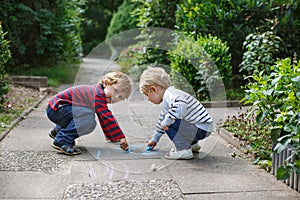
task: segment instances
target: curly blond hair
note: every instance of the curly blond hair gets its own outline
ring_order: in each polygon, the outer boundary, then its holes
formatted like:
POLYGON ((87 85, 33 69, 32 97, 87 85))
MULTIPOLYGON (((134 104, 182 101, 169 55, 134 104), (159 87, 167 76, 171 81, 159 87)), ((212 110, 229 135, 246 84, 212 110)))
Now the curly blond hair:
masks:
POLYGON ((140 77, 140 81, 139 86, 140 92, 144 94, 148 91, 151 86, 159 86, 165 89, 167 89, 171 84, 170 77, 163 68, 157 67, 150 67, 144 71, 140 77))
POLYGON ((130 96, 131 92, 131 82, 129 77, 125 74, 121 72, 117 71, 115 72, 111 72, 104 75, 98 82, 99 83, 105 84, 108 85, 114 85, 118 90, 123 99, 127 99, 130 96))

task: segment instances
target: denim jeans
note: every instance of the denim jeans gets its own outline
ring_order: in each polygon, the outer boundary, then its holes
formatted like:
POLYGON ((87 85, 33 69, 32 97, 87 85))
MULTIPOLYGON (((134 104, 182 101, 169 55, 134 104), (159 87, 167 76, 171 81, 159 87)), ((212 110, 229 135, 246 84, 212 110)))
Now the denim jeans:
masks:
POLYGON ((166 131, 166 133, 170 139, 174 144, 177 150, 181 150, 192 147, 191 146, 191 145, 196 144, 198 141, 203 139, 209 135, 207 131, 200 129, 193 124, 189 123, 184 120, 176 119, 174 123, 169 126, 169 130, 166 131))
POLYGON ((54 140, 57 143, 63 144, 72 145, 75 139, 83 135, 89 134, 95 129, 96 125, 95 116, 95 112, 91 108, 66 105, 59 108, 55 111, 48 106, 46 113, 48 117, 52 122, 56 124, 54 128, 57 132, 57 134, 54 140))

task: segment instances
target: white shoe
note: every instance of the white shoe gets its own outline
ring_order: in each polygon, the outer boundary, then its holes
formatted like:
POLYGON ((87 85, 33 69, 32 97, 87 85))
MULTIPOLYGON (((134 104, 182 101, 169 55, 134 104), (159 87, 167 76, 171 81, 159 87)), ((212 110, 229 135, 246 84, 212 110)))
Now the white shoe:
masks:
POLYGON ((197 143, 195 144, 194 144, 191 146, 192 152, 196 153, 200 153, 199 152, 201 148, 201 146, 197 143))
POLYGON ((165 156, 168 159, 174 160, 181 159, 191 159, 193 158, 193 154, 191 148, 187 149, 186 149, 179 151, 174 150, 176 149, 171 149, 169 153, 165 156))

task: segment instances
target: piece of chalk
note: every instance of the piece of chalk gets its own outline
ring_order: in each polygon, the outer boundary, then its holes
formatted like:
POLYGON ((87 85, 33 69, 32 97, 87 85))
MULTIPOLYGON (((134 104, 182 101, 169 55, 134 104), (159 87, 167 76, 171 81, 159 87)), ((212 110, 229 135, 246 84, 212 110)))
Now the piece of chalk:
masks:
POLYGON ((145 151, 151 151, 152 150, 152 146, 147 146, 145 151))
POLYGON ((131 152, 131 148, 127 147, 127 149, 124 149, 125 152, 130 153, 131 152))
POLYGON ((157 170, 155 163, 154 165, 153 163, 150 167, 150 171, 153 172, 157 170))

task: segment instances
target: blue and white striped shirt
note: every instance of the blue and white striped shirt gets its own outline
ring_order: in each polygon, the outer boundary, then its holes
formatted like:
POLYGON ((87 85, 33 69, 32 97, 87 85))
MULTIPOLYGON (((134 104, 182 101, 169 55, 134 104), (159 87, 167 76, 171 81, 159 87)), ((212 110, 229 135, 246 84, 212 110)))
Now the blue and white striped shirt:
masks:
POLYGON ((160 115, 157 123, 155 127, 155 133, 151 141, 158 142, 160 138, 165 132, 162 128, 162 126, 169 126, 175 122, 175 119, 182 119, 192 124, 195 124, 195 126, 208 132, 213 132, 213 122, 212 118, 207 111, 199 101, 195 98, 189 94, 172 86, 167 89, 164 94, 162 103, 162 107, 160 115))

